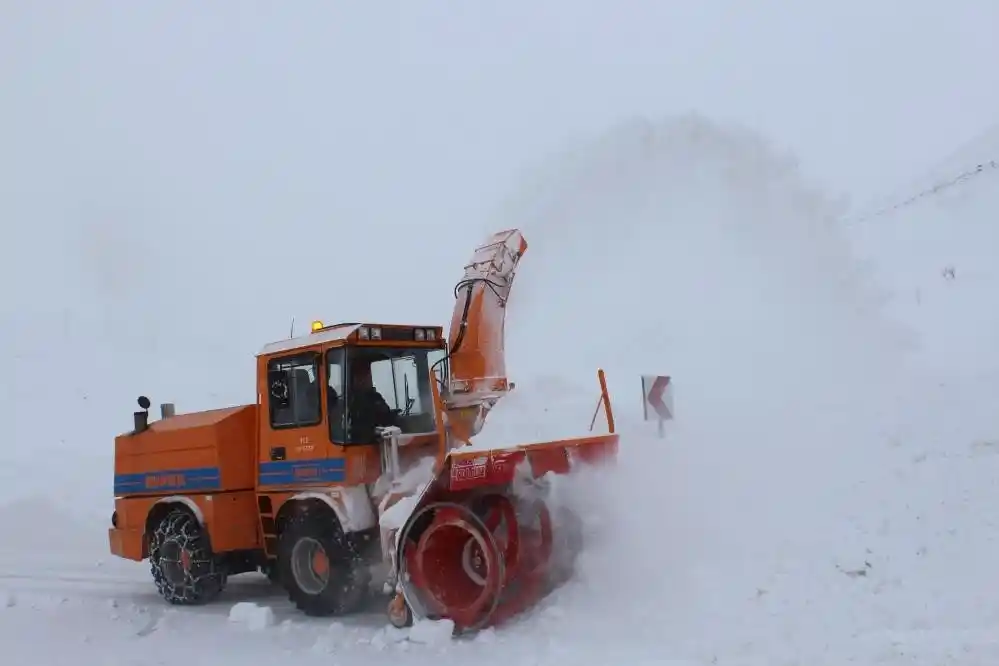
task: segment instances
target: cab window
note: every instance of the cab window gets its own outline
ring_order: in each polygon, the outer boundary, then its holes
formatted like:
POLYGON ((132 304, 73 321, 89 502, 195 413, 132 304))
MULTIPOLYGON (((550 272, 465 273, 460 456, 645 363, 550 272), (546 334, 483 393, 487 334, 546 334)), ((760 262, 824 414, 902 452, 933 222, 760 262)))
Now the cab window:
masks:
POLYGON ((330 438, 332 442, 342 444, 346 439, 345 431, 346 399, 344 388, 344 373, 345 367, 344 358, 345 352, 342 347, 329 350, 326 354, 327 378, 327 412, 329 416, 330 438))
POLYGON ((440 381, 446 374, 444 350, 416 348, 368 347, 364 348, 350 348, 347 354, 347 382, 348 402, 346 430, 347 442, 353 444, 365 444, 376 442, 375 427, 381 425, 397 425, 405 435, 434 432, 436 424, 431 388, 432 377, 440 381))
POLYGON ((275 429, 282 429, 312 426, 319 424, 322 418, 320 379, 320 356, 315 353, 305 353, 271 360, 268 364, 268 398, 271 427, 275 429))

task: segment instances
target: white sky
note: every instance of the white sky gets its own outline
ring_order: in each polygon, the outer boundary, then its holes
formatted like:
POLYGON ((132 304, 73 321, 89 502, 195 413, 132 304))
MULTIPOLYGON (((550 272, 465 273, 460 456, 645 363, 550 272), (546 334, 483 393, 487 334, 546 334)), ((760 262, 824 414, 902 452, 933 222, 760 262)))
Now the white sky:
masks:
POLYGON ((696 110, 749 123, 798 151, 810 169, 835 189, 867 193, 873 181, 902 176, 975 133, 999 115, 999 87, 993 85, 992 63, 999 62, 999 4, 976 1, 708 2, 610 1, 466 3, 436 1, 363 3, 311 2, 128 3, 7 0, 0 11, 0 51, 4 88, 4 142, 21 163, 31 153, 102 147, 107 156, 91 167, 97 174, 125 171, 137 179, 187 166, 185 181, 198 181, 217 168, 206 187, 307 177, 325 184, 346 178, 351 190, 394 192, 404 187, 392 178, 414 164, 480 192, 497 189, 495 179, 574 130, 600 128, 625 116, 696 110))
POLYGON ((699 2, 638 1, 368 2, 165 2, 6 0, 0 5, 0 214, 9 250, 0 272, 5 285, 4 310, 25 317, 76 307, 74 326, 112 326, 131 316, 137 345, 180 339, 166 328, 243 327, 250 332, 232 345, 240 349, 286 335, 291 316, 340 319, 442 320, 450 310, 450 290, 463 260, 492 224, 488 218, 517 177, 517 169, 583 133, 598 132, 621 120, 695 111, 751 125, 798 154, 806 171, 831 191, 863 200, 919 173, 999 117, 995 65, 999 60, 999 3, 982 0, 699 2), (343 288, 370 285, 362 297, 343 288), (317 292, 329 297, 317 314, 317 292))

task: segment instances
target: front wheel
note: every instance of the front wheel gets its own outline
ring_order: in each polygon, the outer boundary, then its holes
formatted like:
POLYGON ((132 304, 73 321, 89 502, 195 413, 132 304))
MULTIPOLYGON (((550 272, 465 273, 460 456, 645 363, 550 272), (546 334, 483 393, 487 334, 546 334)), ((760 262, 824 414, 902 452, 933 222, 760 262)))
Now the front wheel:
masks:
POLYGON ((356 611, 365 600, 370 576, 366 568, 360 565, 347 543, 336 519, 323 513, 308 512, 290 517, 280 535, 278 546, 278 575, 292 602, 307 615, 314 616, 342 615, 356 611))
POLYGON ((212 551, 206 532, 190 512, 177 509, 170 512, 156 525, 150 539, 150 563, 153 580, 161 596, 173 605, 200 605, 214 600, 226 586, 226 574, 212 551))

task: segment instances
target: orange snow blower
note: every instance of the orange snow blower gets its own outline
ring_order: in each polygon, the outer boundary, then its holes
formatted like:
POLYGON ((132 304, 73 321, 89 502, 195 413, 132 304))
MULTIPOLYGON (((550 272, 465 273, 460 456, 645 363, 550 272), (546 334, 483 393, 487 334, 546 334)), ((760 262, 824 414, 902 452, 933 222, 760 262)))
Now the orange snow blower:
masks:
POLYGON ((618 440, 603 372, 598 370, 599 400, 607 416, 608 433, 484 450, 474 443, 491 408, 513 387, 507 381, 503 341, 506 308, 516 268, 528 246, 518 230, 497 233, 476 251, 455 291, 456 303, 447 341, 440 327, 356 323, 327 326, 315 321, 310 334, 269 344, 257 355, 257 403, 198 413, 176 414, 172 404, 163 405, 161 420, 148 422, 149 399, 140 397, 132 431, 115 437, 115 507, 108 535, 112 554, 134 560, 149 559, 153 579, 161 595, 173 604, 202 604, 218 597, 233 574, 261 571, 283 586, 294 604, 308 615, 338 615, 358 610, 368 595, 372 566, 387 563, 388 618, 398 627, 420 618, 451 619, 458 633, 497 624, 526 609, 571 575, 573 558, 581 546, 580 520, 569 509, 553 505, 551 476, 569 474, 577 465, 596 464, 616 456, 618 440))

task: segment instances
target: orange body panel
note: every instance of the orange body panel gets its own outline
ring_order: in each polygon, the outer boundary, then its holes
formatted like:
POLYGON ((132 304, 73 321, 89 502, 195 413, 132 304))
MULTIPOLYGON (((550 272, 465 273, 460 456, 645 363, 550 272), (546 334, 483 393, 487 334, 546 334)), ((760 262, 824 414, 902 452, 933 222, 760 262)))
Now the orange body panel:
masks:
MULTIPOLYGON (((256 506, 256 496, 252 490, 234 492, 188 495, 183 498, 183 503, 197 514, 207 527, 213 550, 220 552, 239 550, 255 550, 261 547, 256 506)), ((166 497, 145 496, 139 497, 116 498, 115 505, 117 527, 109 529, 110 552, 120 557, 140 561, 148 556, 148 536, 146 532, 147 519, 153 509, 160 503, 166 501, 177 502, 176 498, 166 497)))
POLYGON ((241 406, 175 416, 152 423, 147 430, 138 434, 123 434, 115 438, 115 495, 122 497, 144 495, 187 494, 209 491, 220 492, 252 489, 254 485, 254 461, 256 446, 256 405, 241 406))

